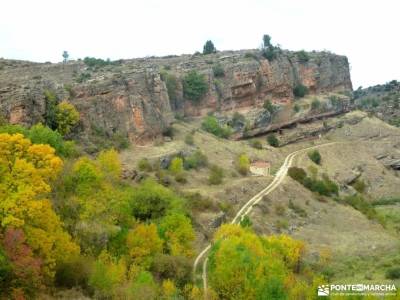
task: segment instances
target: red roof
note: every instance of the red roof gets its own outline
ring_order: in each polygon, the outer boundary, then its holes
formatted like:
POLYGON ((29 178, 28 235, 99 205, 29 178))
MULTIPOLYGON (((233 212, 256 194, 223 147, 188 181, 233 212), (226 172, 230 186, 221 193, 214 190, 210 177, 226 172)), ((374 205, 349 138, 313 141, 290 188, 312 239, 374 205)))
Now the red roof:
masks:
POLYGON ((251 165, 257 167, 261 168, 265 168, 270 167, 270 163, 265 161, 255 161, 251 163, 251 165))

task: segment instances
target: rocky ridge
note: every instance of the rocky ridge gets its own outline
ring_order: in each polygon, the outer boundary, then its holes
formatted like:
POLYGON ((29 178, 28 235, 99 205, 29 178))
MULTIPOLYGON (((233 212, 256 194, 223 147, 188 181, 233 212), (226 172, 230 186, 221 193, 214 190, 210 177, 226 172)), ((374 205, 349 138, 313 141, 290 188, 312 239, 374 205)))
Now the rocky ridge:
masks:
MULTIPOLYGON (((336 92, 348 92, 352 90, 347 57, 325 52, 309 52, 306 62, 295 52, 283 51, 271 62, 261 56, 257 50, 243 50, 241 51, 225 51, 207 55, 189 55, 145 58, 116 61, 100 67, 89 67, 82 61, 71 61, 65 64, 37 63, 0 59, 0 113, 11 123, 32 124, 43 121, 46 109, 45 91, 49 90, 55 93, 60 100, 67 99, 75 105, 81 114, 80 133, 88 136, 95 130, 100 130, 109 136, 118 133, 137 143, 143 143, 160 135, 168 128, 175 115, 190 117, 202 116, 210 112, 229 113, 239 111, 244 114, 252 114, 261 121, 252 125, 255 129, 271 125, 273 121, 262 108, 265 101, 270 99, 274 104, 284 107, 291 107, 294 101, 293 88, 302 83, 313 94, 336 92), (183 93, 182 78, 191 70, 195 70, 204 75, 208 85, 208 90, 205 96, 196 104, 184 97, 183 93), (163 75, 169 74, 177 80, 172 94, 167 88, 163 75), (213 70, 214 65, 223 68, 223 76, 215 76, 213 70)), ((291 116, 287 116, 285 121, 290 121, 291 116)))

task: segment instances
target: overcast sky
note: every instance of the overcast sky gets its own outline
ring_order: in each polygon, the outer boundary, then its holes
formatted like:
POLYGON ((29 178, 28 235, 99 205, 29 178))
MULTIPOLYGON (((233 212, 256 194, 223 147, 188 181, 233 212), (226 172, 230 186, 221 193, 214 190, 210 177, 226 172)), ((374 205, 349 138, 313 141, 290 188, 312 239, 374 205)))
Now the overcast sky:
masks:
POLYGON ((393 79, 400 80, 400 0, 394 0, 263 0, 222 1, 214 0, 147 0, 141 1, 125 0, 63 0, 0 0, 0 57, 29 60, 41 62, 48 61, 61 62, 63 50, 68 50, 72 59, 90 56, 114 59, 173 54, 192 53, 202 50, 202 46, 207 39, 213 40, 218 50, 230 50, 252 48, 258 48, 264 33, 271 34, 273 43, 279 43, 283 48, 293 50, 327 50, 348 56, 351 66, 351 72, 354 88, 386 82, 393 79))

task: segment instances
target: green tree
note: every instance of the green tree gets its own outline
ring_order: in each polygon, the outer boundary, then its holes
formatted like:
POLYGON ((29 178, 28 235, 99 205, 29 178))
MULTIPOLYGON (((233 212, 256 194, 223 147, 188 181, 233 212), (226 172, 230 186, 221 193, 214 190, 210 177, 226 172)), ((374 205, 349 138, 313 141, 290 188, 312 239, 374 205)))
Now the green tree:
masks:
POLYGON ((274 147, 279 147, 279 141, 276 136, 275 134, 270 134, 267 136, 267 140, 268 144, 274 147))
POLYGON ((212 41, 211 40, 207 40, 203 48, 203 54, 207 55, 208 54, 216 53, 217 50, 214 45, 212 41))
POLYGON ((63 56, 63 62, 64 64, 68 61, 69 55, 67 51, 63 51, 62 58, 63 56))
POLYGON ((194 70, 191 70, 183 79, 183 93, 186 98, 194 102, 194 103, 198 103, 205 94, 207 93, 208 89, 208 85, 204 77, 204 75, 200 74, 194 70))
POLYGON ((308 88, 302 84, 299 84, 294 87, 293 92, 294 96, 300 98, 304 97, 308 92, 308 88))
POLYGON ((307 153, 308 157, 316 164, 320 165, 321 163, 321 156, 318 150, 312 150, 307 153))

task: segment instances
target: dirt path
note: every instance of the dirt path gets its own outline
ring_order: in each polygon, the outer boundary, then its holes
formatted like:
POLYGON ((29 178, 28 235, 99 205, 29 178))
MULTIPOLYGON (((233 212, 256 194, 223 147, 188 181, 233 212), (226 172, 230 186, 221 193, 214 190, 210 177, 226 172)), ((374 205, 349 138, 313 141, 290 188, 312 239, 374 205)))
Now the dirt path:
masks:
MULTIPOLYGON (((248 215, 253 208, 253 206, 261 201, 265 195, 267 195, 273 191, 281 184, 285 177, 296 155, 311 149, 327 146, 339 143, 340 142, 332 142, 313 146, 298 150, 291 153, 286 157, 284 162, 276 174, 274 180, 264 189, 254 196, 242 206, 235 216, 231 222, 231 224, 235 224, 241 221, 244 216, 248 215)), ((195 276, 198 264, 201 260, 211 248, 212 244, 211 243, 203 249, 196 258, 193 265, 193 271, 195 276)), ((204 295, 206 296, 207 288, 207 265, 208 259, 206 256, 203 263, 202 275, 204 295)))

